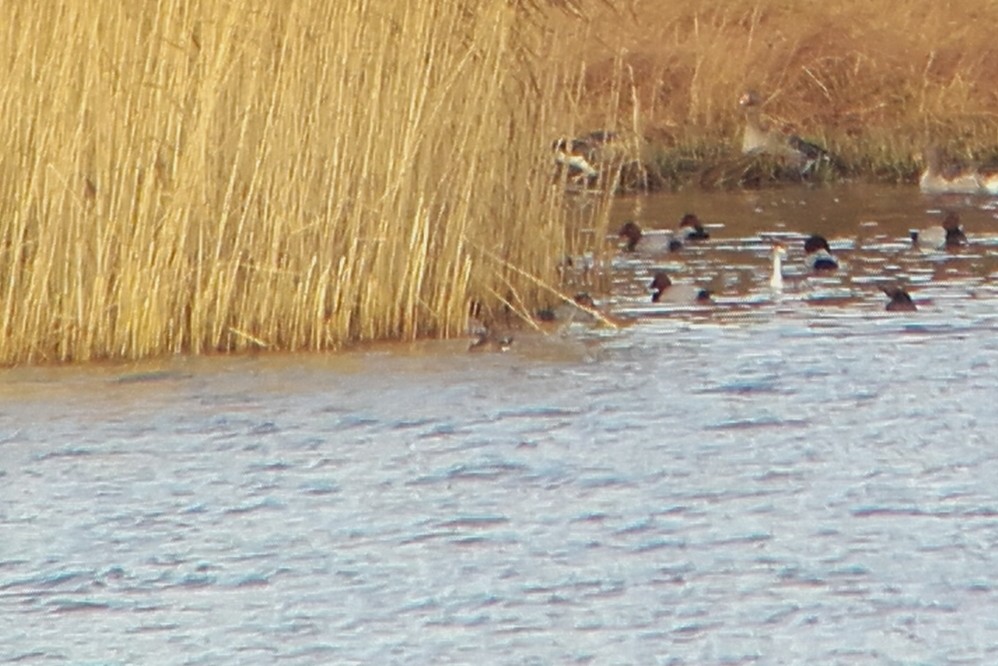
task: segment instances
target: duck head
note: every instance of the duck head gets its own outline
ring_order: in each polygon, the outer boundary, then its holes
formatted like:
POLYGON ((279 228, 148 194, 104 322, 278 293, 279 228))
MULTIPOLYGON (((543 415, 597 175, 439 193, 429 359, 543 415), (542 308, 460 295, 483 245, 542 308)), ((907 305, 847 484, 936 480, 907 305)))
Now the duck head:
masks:
POLYGON ((805 254, 811 254, 820 250, 830 253, 831 249, 827 240, 827 239, 820 235, 815 234, 806 239, 804 245, 805 254))
POLYGON ((595 302, 591 295, 587 292, 579 292, 572 298, 576 304, 585 308, 593 309, 597 308, 595 302))
POLYGON ((965 244, 967 240, 966 236, 961 227, 959 214, 954 211, 947 211, 942 223, 942 226, 945 231, 945 245, 949 247, 965 244))
POLYGON ((654 275, 649 287, 653 292, 651 299, 652 302, 658 302, 665 290, 672 286, 672 281, 666 272, 662 271, 658 271, 654 275))
POLYGON ((636 247, 642 236, 642 231, 640 227, 635 221, 631 220, 624 223, 618 233, 619 237, 626 240, 625 250, 629 252, 635 251, 636 247))
POLYGON ((685 238, 703 240, 709 239, 709 234, 703 226, 697 215, 693 213, 686 213, 680 220, 679 228, 685 238))
POLYGON ((881 286, 882 290, 890 299, 885 309, 888 311, 915 311, 918 309, 910 296, 904 289, 897 285, 881 286))

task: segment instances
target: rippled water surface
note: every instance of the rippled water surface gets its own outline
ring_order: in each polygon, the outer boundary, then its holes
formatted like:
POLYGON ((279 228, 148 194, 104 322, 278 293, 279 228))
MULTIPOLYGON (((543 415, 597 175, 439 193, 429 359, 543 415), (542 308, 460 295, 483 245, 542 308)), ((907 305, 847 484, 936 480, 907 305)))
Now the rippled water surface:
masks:
POLYGON ((616 287, 602 304, 635 321, 616 330, 572 325, 552 335, 522 334, 507 354, 468 354, 466 340, 387 347, 340 354, 175 360, 138 366, 7 370, 0 377, 0 662, 31 664, 330 664, 443 663, 552 664, 998 664, 998 372, 996 267, 998 224, 987 200, 933 201, 906 189, 842 188, 741 194, 691 194, 622 201, 617 215, 667 227, 691 207, 711 226, 712 241, 668 257, 618 257, 616 287), (960 209, 972 244, 958 252, 921 254, 906 245, 907 229, 930 222, 942 206, 960 209), (651 306, 644 286, 652 270, 661 267, 715 290, 715 307, 651 306), (797 269, 801 233, 826 234, 845 265, 839 274, 814 279, 797 269), (767 292, 769 238, 788 239, 788 290, 778 298, 767 292), (888 314, 877 285, 888 278, 910 286, 920 311, 888 314))

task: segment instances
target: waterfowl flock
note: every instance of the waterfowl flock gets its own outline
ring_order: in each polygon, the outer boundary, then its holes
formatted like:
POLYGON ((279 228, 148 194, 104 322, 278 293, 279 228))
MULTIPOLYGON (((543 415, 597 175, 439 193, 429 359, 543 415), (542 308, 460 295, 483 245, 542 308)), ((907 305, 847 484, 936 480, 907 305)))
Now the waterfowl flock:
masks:
MULTIPOLYGON (((818 233, 802 237, 801 248, 803 254, 801 279, 838 272, 840 263, 826 238, 818 233)), ((666 270, 655 270, 650 287, 652 291, 651 302, 687 303, 710 304, 714 302, 712 294, 708 289, 686 285, 675 285, 666 270)), ((778 240, 771 243, 769 251, 770 267, 768 285, 770 292, 777 296, 783 293, 787 283, 784 271, 784 263, 788 256, 788 250, 784 242, 778 240)), ((960 223, 959 215, 954 211, 947 211, 941 225, 920 232, 934 238, 938 227, 942 239, 937 244, 942 248, 952 248, 966 244, 967 240, 960 223)), ((916 311, 917 307, 908 292, 899 284, 880 287, 890 300, 885 307, 885 311, 916 311)), ((919 232, 911 232, 911 248, 919 249, 919 232)), ((621 247, 623 253, 633 252, 629 242, 621 247)), ((666 248, 668 252, 678 251, 682 246, 666 248)), ((637 226, 636 222, 631 221, 624 224, 637 226)), ((620 237, 627 238, 622 232, 620 237)))
MULTIPOLYGON (((645 300, 656 307, 717 307, 716 294, 710 289, 681 278, 677 281, 676 259, 694 245, 707 242, 698 253, 710 253, 711 234, 695 213, 686 212, 672 229, 630 218, 615 231, 621 257, 645 267, 650 275, 645 300), (667 260, 669 268, 654 265, 667 260)), ((745 119, 740 143, 743 160, 764 156, 780 161, 803 179, 824 166, 845 172, 842 161, 824 147, 795 133, 787 124, 762 113, 767 100, 755 90, 747 90, 737 101, 745 119)), ((765 247, 770 261, 768 291, 774 301, 785 297, 784 290, 799 291, 812 280, 832 276, 833 282, 849 275, 849 265, 842 263, 825 236, 815 233, 794 237, 783 232, 774 235, 765 247), (786 264, 794 242, 793 256, 799 257, 800 264, 786 264)), ((613 165, 608 158, 620 140, 614 132, 596 131, 577 138, 560 138, 552 143, 555 163, 569 183, 584 189, 609 184, 613 165)), ((921 192, 933 195, 998 196, 998 169, 962 163, 947 158, 939 147, 931 144, 922 155, 924 166, 918 182, 921 192)), ((565 295, 560 303, 533 313, 534 326, 620 321, 600 307, 587 292, 581 292, 570 298, 565 295)), ((908 249, 922 253, 949 252, 969 244, 957 212, 948 209, 938 224, 910 230, 908 249)), ((919 309, 909 292, 888 274, 878 278, 862 278, 884 293, 889 301, 882 308, 889 312, 913 312, 919 309)), ((512 336, 482 329, 473 335, 471 350, 489 349, 504 350, 512 345, 512 336)), ((851 293, 840 300, 855 300, 851 293)), ((621 182, 619 171, 615 182, 621 182)))
MULTIPOLYGON (((810 234, 799 237, 800 267, 793 270, 795 283, 806 282, 809 278, 833 275, 842 270, 842 265, 827 238, 819 234, 810 234)), ((687 304, 710 305, 715 303, 713 294, 709 289, 692 284, 676 283, 668 271, 653 268, 649 288, 652 292, 650 300, 656 304, 687 304)), ((968 243, 958 215, 955 211, 946 211, 941 223, 911 234, 910 250, 919 250, 928 243, 941 249, 953 249, 968 243)), ((781 234, 781 238, 770 243, 768 254, 770 261, 768 288, 774 298, 778 298, 788 286, 784 265, 790 253, 785 241, 789 240, 786 234, 781 234)), ((655 231, 644 232, 636 221, 629 220, 618 231, 622 256, 633 256, 645 239, 657 237, 655 231)), ((889 299, 883 309, 890 312, 916 311, 917 307, 910 295, 901 285, 893 283, 888 286, 879 286, 889 299)), ((665 230, 659 233, 664 242, 644 246, 649 258, 654 259, 653 247, 658 249, 660 259, 668 259, 674 253, 681 252, 688 244, 682 240, 679 231, 665 230)), ((687 222, 685 227, 691 229, 685 239, 708 240, 710 235, 694 214, 688 213, 681 219, 687 222)))
MULTIPOLYGON (((855 242, 851 239, 829 239, 818 233, 764 232, 745 238, 716 238, 695 213, 684 213, 675 226, 647 223, 647 230, 635 219, 625 221, 607 241, 616 246, 606 267, 619 276, 623 270, 634 277, 614 299, 612 311, 585 292, 563 297, 556 305, 536 311, 530 318, 535 329, 560 330, 572 324, 621 326, 647 316, 664 316, 678 312, 701 313, 706 317, 746 311, 768 302, 786 307, 798 302, 835 305, 871 301, 870 292, 882 292, 876 307, 891 313, 909 313, 919 311, 919 305, 899 279, 899 264, 912 266, 912 274, 933 270, 946 255, 972 257, 964 249, 970 244, 957 210, 942 210, 940 222, 910 232, 910 237, 881 237, 880 246, 892 254, 880 258, 850 254, 855 242), (734 269, 728 262, 733 253, 746 252, 758 258, 762 249, 768 258, 768 281, 757 265, 746 270, 751 284, 720 281, 719 276, 734 269), (697 279, 698 267, 719 266, 707 279, 697 279), (628 295, 627 290, 643 286, 641 295, 628 295), (835 248, 845 251, 846 260, 841 259, 835 248), (831 295, 819 293, 832 286, 831 295), (945 254, 924 256, 927 251, 945 254), (870 266, 881 266, 871 274, 870 266)), ((473 336, 471 350, 507 350, 512 344, 512 334, 480 330, 473 336)), ((987 247, 988 241, 983 239, 977 247, 987 247)), ((708 226, 722 228, 724 224, 714 223, 708 226)))

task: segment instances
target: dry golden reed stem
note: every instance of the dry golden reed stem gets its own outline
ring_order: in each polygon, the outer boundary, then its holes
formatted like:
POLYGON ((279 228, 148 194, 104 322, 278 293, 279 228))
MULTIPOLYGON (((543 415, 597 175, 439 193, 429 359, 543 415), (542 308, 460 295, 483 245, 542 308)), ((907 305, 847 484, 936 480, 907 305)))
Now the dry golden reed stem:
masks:
POLYGON ((562 75, 537 64, 550 39, 531 4, 492 0, 414 3, 374 0, 220 3, 199 0, 123 3, 94 0, 65 6, 25 3, 12 5, 0 31, 0 49, 11 68, 0 85, 0 109, 8 125, 0 143, 0 364, 46 362, 256 349, 326 349, 355 340, 462 334, 471 302, 496 308, 511 284, 521 299, 538 301, 546 291, 510 267, 520 267, 543 282, 554 282, 567 239, 561 187, 552 181, 549 146, 559 130, 562 75))

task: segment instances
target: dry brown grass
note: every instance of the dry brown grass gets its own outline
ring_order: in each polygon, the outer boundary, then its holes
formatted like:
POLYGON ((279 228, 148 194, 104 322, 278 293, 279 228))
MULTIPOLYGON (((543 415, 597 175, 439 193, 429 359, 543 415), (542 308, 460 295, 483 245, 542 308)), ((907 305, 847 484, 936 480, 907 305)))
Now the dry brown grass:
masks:
POLYGON ((18 3, 0 31, 0 52, 7 55, 0 107, 6 126, 0 152, 0 363, 8 364, 258 349, 325 349, 356 340, 462 334, 472 304, 492 312, 506 302, 521 310, 548 299, 566 243, 561 187, 552 182, 550 152, 555 111, 563 104, 558 72, 536 65, 546 36, 533 8, 500 0, 412 3, 391 1, 218 3, 181 0, 129 3, 95 0, 66 6, 18 3))
POLYGON ((837 2, 781 2, 777 0, 732 0, 728 2, 661 3, 654 0, 633 0, 614 9, 594 8, 585 22, 559 20, 572 48, 555 56, 557 61, 573 61, 584 72, 581 99, 590 105, 579 112, 582 125, 602 127, 610 116, 617 116, 661 146, 696 152, 737 148, 741 116, 735 101, 748 86, 758 89, 768 98, 766 111, 836 151, 859 172, 911 175, 915 168, 912 158, 931 140, 966 154, 993 153, 998 143, 998 91, 993 82, 998 66, 998 44, 992 29, 998 17, 996 0, 901 0, 897 3, 844 0, 837 2), (607 111, 608 92, 622 85, 631 90, 614 110, 607 111))

